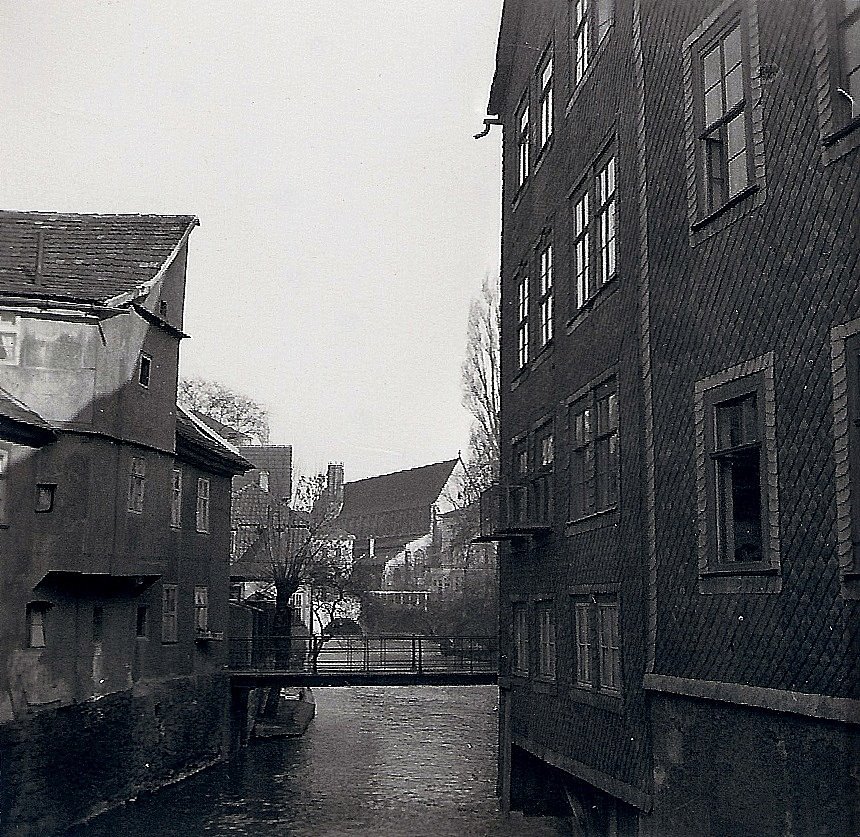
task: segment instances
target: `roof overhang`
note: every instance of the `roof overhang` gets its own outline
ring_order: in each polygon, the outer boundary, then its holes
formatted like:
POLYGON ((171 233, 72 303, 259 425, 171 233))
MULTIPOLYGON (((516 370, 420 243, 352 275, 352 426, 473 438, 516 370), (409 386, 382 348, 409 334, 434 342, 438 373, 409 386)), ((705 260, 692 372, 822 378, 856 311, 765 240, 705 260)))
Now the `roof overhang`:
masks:
POLYGON ((49 571, 33 589, 43 591, 54 590, 60 593, 122 595, 136 596, 142 593, 160 578, 162 574, 128 574, 94 573, 67 571, 49 571))

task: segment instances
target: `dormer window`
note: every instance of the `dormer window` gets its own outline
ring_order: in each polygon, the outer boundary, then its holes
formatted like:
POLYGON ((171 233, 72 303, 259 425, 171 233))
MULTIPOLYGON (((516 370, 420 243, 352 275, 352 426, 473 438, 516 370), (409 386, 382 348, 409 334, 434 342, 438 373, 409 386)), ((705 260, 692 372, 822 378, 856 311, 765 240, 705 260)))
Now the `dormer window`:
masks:
POLYGON ((152 361, 151 356, 141 352, 139 357, 138 374, 138 380, 140 385, 145 388, 149 388, 151 377, 151 371, 152 361))

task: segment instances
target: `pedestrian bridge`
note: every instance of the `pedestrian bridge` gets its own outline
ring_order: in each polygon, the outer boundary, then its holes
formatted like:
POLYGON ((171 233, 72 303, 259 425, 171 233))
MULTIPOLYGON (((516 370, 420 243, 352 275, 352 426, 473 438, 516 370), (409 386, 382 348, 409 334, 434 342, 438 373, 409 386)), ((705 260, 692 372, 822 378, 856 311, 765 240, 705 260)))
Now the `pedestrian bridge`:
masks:
POLYGON ((480 685, 496 683, 498 664, 498 637, 462 636, 433 637, 414 635, 383 636, 378 634, 330 637, 291 637, 259 636, 248 638, 230 638, 229 643, 229 671, 232 687, 239 688, 309 686, 407 685, 480 685))

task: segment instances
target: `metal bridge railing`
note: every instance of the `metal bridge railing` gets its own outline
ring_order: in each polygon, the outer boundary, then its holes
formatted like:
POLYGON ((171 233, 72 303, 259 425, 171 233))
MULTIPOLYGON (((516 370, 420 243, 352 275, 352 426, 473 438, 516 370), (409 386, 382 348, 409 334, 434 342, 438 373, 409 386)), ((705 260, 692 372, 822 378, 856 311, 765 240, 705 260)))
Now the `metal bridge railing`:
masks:
POLYGON ((229 668, 234 671, 272 671, 343 674, 448 673, 482 674, 496 672, 498 664, 498 637, 464 636, 433 637, 410 635, 386 636, 355 635, 357 636, 315 637, 262 636, 229 639, 229 668))

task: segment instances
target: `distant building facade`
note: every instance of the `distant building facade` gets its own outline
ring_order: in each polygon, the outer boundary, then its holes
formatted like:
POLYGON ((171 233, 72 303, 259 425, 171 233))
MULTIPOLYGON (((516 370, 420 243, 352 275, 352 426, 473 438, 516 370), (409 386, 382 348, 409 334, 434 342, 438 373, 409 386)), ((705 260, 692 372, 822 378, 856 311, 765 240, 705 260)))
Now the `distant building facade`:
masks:
POLYGON ((233 448, 176 406, 177 372, 182 327, 187 239, 197 222, 193 217, 79 215, 1 212, 0 217, 0 498, 0 749, 4 761, 0 800, 0 829, 22 834, 53 833, 104 804, 115 803, 176 777, 185 770, 227 756, 223 735, 230 694, 225 680, 228 579, 230 480, 249 465, 233 448))
POLYGON ((587 3, 552 0, 505 0, 489 109, 503 122, 501 482, 483 497, 482 530, 500 542, 502 649, 500 771, 504 802, 514 807, 568 813, 586 834, 851 834, 857 831, 859 680, 857 652, 857 510, 858 216, 860 189, 856 4, 770 0, 621 0, 587 3))

